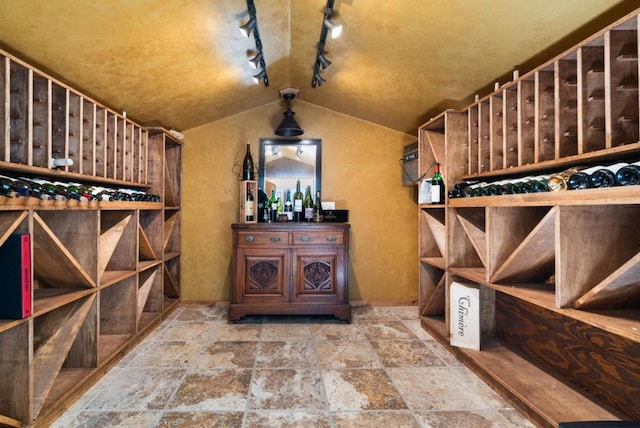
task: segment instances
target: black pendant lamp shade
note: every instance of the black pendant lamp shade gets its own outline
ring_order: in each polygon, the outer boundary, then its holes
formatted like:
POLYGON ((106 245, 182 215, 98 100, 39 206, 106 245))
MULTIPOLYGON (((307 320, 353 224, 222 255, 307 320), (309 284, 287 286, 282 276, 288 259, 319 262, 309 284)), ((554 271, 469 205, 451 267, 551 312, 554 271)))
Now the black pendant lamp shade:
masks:
POLYGON ((286 137, 293 137, 301 135, 305 132, 303 130, 299 125, 294 118, 295 113, 291 109, 291 100, 295 99, 296 93, 285 93, 281 96, 287 101, 287 110, 283 113, 285 117, 278 127, 274 131, 275 135, 286 137))

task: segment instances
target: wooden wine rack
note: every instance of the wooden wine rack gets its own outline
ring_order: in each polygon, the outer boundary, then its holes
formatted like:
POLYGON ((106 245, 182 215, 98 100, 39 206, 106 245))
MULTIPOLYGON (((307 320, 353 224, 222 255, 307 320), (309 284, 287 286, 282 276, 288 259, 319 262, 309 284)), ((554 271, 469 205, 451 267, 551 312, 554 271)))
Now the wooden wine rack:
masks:
POLYGON ((0 377, 4 380, 0 393, 0 426, 45 426, 102 375, 175 307, 180 296, 181 172, 182 143, 160 128, 145 128, 5 52, 0 53, 0 174, 40 176, 55 180, 138 188, 161 196, 162 203, 109 201, 96 203, 45 201, 32 197, 10 198, 0 196, 0 246, 14 233, 30 233, 32 238, 33 313, 29 318, 18 320, 0 320, 0 377), (50 158, 72 158, 73 165, 50 169, 50 158))
MULTIPOLYGON (((450 199, 443 205, 419 205, 419 303, 423 326, 445 344, 449 344, 449 286, 459 279, 495 291, 483 305, 492 309, 493 329, 483 337, 482 352, 450 347, 453 352, 540 426, 557 426, 558 422, 640 418, 640 230, 640 186, 450 199)), ((485 180, 563 170, 569 166, 612 163, 618 160, 640 159, 638 34, 640 22, 638 10, 544 64, 506 84, 462 110, 444 112, 419 128, 420 174, 432 175, 431 164, 440 161, 448 190, 463 179, 485 180)))

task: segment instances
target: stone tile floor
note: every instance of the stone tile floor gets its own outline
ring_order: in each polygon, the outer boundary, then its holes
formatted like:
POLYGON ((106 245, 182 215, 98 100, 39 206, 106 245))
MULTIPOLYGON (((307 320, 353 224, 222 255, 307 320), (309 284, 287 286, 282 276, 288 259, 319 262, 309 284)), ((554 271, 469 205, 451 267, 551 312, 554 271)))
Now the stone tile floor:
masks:
POLYGON ((226 307, 180 307, 100 380, 52 425, 57 428, 82 427, 352 427, 534 427, 521 415, 421 329, 416 306, 357 307, 353 309, 353 323, 345 324, 328 317, 299 317, 251 316, 235 324, 226 321, 226 307))

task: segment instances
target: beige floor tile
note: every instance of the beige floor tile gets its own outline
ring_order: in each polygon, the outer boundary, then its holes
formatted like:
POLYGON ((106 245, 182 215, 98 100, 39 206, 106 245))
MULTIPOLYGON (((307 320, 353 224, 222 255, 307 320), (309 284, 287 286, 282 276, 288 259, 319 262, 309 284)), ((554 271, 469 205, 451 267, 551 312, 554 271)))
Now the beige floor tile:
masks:
POLYGON ((441 366, 445 365, 442 359, 428 348, 421 340, 383 340, 381 341, 371 341, 372 346, 382 361, 385 367, 420 367, 441 366))
POLYGON ((251 368, 254 366, 258 347, 258 341, 216 341, 205 345, 203 348, 193 359, 193 363, 190 370, 195 371, 217 368, 251 368))
POLYGON ((220 412, 216 413, 212 412, 168 412, 162 417, 157 426, 160 428, 224 428, 241 427, 244 416, 242 412, 220 412))
POLYGON ((206 340, 213 341, 255 341, 259 340, 262 328, 262 324, 246 323, 232 323, 224 321, 221 321, 212 323, 212 327, 209 331, 206 340))
POLYGON ((308 341, 312 336, 311 331, 311 327, 309 323, 297 323, 281 322, 279 323, 268 323, 263 325, 263 327, 260 338, 262 340, 291 340, 289 341, 297 340, 308 341))
POLYGON ((182 380, 185 371, 176 369, 148 368, 124 368, 107 384, 97 391, 93 399, 86 407, 90 410, 118 410, 141 411, 152 409, 162 409, 166 404, 182 380))
POLYGON ((159 416, 159 413, 149 412, 117 412, 113 411, 107 412, 96 412, 86 411, 79 414, 75 419, 67 421, 60 419, 50 426, 50 428, 110 428, 114 427, 125 428, 129 428, 150 427, 155 425, 155 422, 159 416))
POLYGON ((201 346, 199 342, 180 340, 171 340, 169 341, 158 341, 148 344, 144 352, 140 353, 128 363, 128 367, 146 367, 150 368, 155 367, 184 368, 191 364, 193 358, 198 352, 201 346))
POLYGON ((274 410, 322 410, 326 408, 322 385, 322 380, 317 370, 301 369, 256 369, 251 385, 249 409, 274 410))
POLYGON ((352 310, 352 322, 369 321, 375 320, 378 321, 385 320, 389 321, 398 319, 392 311, 390 311, 388 307, 370 306, 368 305, 364 306, 354 307, 352 310))
POLYGON ((364 412, 337 412, 333 414, 334 428, 371 428, 376 427, 399 428, 420 428, 421 426, 410 412, 406 411, 368 411, 364 412))
MULTIPOLYGON (((505 419, 498 411, 492 409, 488 410, 482 410, 470 411, 466 410, 456 411, 457 410, 445 411, 417 412, 416 417, 424 426, 436 428, 464 427, 483 428, 507 428, 513 426, 510 422, 505 419)), ((524 428, 527 425, 520 425, 524 428)))
POLYGON ((383 369, 346 369, 336 370, 330 369, 322 371, 325 388, 331 411, 352 410, 352 411, 390 409, 406 409, 407 406, 383 369))
POLYGON ((226 319, 227 310, 223 307, 213 306, 207 306, 203 307, 190 307, 184 308, 182 312, 175 317, 175 320, 180 321, 213 321, 226 319))
POLYGON ((382 366, 378 357, 369 341, 365 340, 344 341, 342 340, 318 340, 316 343, 317 356, 319 363, 322 368, 332 368, 336 369, 343 368, 381 368, 382 366))
POLYGON ((490 407, 476 389, 457 373, 459 369, 452 367, 414 367, 412 368, 392 368, 386 369, 390 377, 406 401, 410 409, 415 410, 482 410, 490 407))
POLYGON ((347 341, 362 340, 367 339, 361 324, 327 323, 311 323, 312 336, 316 339, 321 340, 343 340, 347 341))
POLYGON ((382 340, 405 339, 417 339, 417 336, 401 321, 372 321, 363 326, 363 331, 369 340, 382 340))
POLYGON ((318 361, 316 355, 316 351, 313 340, 305 341, 262 341, 258 347, 258 354, 256 360, 256 368, 313 368, 317 367, 318 361))
POLYGON ((306 412, 250 411, 247 415, 245 428, 265 428, 269 427, 288 428, 327 428, 331 427, 328 412, 316 412, 314 411, 306 412))
POLYGON ((414 306, 392 306, 387 309, 392 313, 393 313, 398 317, 403 320, 419 320, 419 309, 417 305, 414 306))
POLYGON ((182 411, 241 411, 245 409, 252 371, 248 369, 219 369, 215 370, 200 371, 196 373, 191 373, 186 376, 167 408, 182 411))
POLYGON ((172 320, 154 340, 189 340, 195 343, 201 342, 209 333, 214 324, 213 322, 197 321, 193 321, 187 322, 172 320))

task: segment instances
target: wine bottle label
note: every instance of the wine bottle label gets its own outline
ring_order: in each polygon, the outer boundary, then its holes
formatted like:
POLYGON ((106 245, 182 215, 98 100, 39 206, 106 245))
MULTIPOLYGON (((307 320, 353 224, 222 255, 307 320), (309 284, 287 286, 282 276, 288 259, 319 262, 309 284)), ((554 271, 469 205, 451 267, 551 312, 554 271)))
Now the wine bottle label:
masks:
POLYGON ((254 206, 253 201, 246 201, 245 208, 245 214, 248 218, 249 216, 253 217, 254 213, 254 206))
POLYGON ((441 203, 440 196, 440 185, 436 184, 432 184, 431 187, 431 202, 434 203, 441 203))
POLYGON ((305 208, 305 219, 312 219, 313 217, 314 211, 312 207, 307 207, 309 208, 305 208))
POLYGON ((302 212, 303 208, 303 202, 301 199, 298 199, 294 200, 294 211, 297 212, 302 212))

